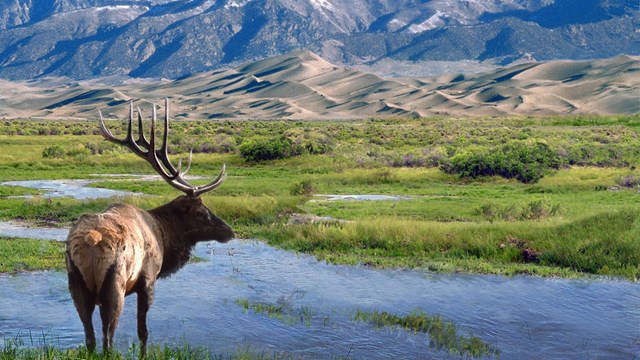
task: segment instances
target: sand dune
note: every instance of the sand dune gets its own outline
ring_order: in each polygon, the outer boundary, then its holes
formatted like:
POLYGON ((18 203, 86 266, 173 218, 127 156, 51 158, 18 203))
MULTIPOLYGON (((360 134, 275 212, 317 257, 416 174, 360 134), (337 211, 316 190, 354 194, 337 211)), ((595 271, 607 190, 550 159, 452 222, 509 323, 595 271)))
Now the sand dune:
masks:
POLYGON ((55 118, 66 117, 95 119, 100 108, 106 116, 125 118, 128 113, 126 102, 132 99, 149 115, 149 102, 160 104, 163 97, 170 97, 172 102, 171 111, 173 117, 189 119, 265 119, 269 118, 312 119, 358 118, 377 116, 431 116, 435 115, 480 116, 583 114, 640 114, 640 57, 622 56, 598 61, 555 61, 543 63, 527 63, 480 74, 451 74, 428 78, 388 79, 355 70, 338 67, 307 51, 298 51, 289 54, 247 64, 235 68, 202 73, 176 80, 126 79, 97 79, 81 82, 58 78, 20 82, 0 81, 0 118, 46 117, 55 118))

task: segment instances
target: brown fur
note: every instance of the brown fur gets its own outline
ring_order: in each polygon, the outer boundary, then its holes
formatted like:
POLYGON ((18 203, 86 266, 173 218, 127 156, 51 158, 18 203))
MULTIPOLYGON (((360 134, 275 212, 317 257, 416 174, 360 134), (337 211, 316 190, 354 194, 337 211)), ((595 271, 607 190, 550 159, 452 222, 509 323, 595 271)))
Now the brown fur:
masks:
POLYGON ((174 273, 188 261, 192 249, 198 241, 211 240, 226 242, 234 236, 230 227, 214 215, 202 203, 201 199, 187 196, 180 196, 167 204, 149 211, 125 204, 114 204, 103 213, 81 216, 69 232, 66 253, 70 292, 84 326, 87 344, 90 349, 95 348, 95 337, 90 318, 96 305, 100 306, 100 311, 103 324, 103 350, 111 348, 113 336, 124 302, 124 297, 135 291, 138 295, 138 333, 143 351, 147 341, 146 314, 153 299, 153 289, 157 278, 174 273))

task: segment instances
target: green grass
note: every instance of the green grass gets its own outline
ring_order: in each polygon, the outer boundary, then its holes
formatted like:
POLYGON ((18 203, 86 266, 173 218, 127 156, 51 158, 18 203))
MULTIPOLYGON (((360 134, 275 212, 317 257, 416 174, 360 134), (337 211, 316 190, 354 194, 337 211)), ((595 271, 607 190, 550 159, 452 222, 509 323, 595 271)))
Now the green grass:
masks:
POLYGON ((61 270, 65 268, 64 259, 64 244, 60 242, 54 241, 36 240, 0 237, 0 272, 11 273, 22 271, 41 270, 61 270))
MULTIPOLYGON (((423 310, 416 310, 405 316, 399 316, 385 312, 357 310, 353 317, 353 321, 360 321, 369 323, 377 327, 396 327, 416 333, 420 332, 428 334, 430 347, 440 350, 444 349, 453 354, 465 357, 484 357, 488 356, 499 357, 499 351, 477 337, 460 335, 457 326, 452 322, 446 321, 440 316, 426 314, 423 310)), ((242 307, 246 313, 250 311, 256 314, 263 314, 283 322, 289 325, 294 325, 303 321, 308 327, 315 314, 306 307, 295 309, 289 304, 276 304, 251 301, 246 298, 237 298, 234 303, 242 307)), ((327 321, 328 317, 324 317, 323 322, 327 321)))
POLYGON ((492 357, 499 358, 499 350, 492 346, 484 342, 480 338, 473 336, 468 337, 459 334, 457 326, 453 323, 449 321, 445 321, 442 317, 428 314, 421 310, 416 310, 404 316, 397 315, 378 311, 369 312, 358 310, 354 316, 354 320, 367 322, 379 328, 384 327, 396 327, 416 332, 425 333, 429 335, 429 343, 430 347, 440 350, 447 350, 453 355, 476 358, 481 357, 492 357))
POLYGON ((501 222, 460 222, 448 223, 382 218, 347 223, 287 225, 265 229, 261 234, 271 244, 292 250, 310 253, 333 262, 352 264, 364 264, 380 267, 428 268, 432 270, 447 271, 485 272, 511 275, 521 273, 560 276, 577 276, 581 274, 594 274, 622 276, 632 280, 640 278, 640 242, 638 236, 640 229, 640 216, 637 209, 596 215, 571 222, 551 221, 543 223, 535 221, 501 222), (534 256, 529 259, 526 254, 534 256))
MULTIPOLYGON (((110 360, 132 360, 140 358, 138 345, 134 344, 124 351, 113 351, 105 353, 88 351, 85 346, 68 349, 62 349, 51 345, 31 346, 26 346, 24 339, 6 339, 4 347, 0 349, 0 359, 5 360, 110 360)), ((248 347, 240 348, 224 353, 215 353, 203 347, 192 347, 187 344, 180 345, 150 345, 147 349, 146 359, 153 360, 258 360, 296 359, 295 355, 290 353, 271 351, 256 351, 248 347)))
POLYGON ((10 186, 0 185, 0 197, 11 197, 31 195, 35 195, 40 193, 40 191, 33 189, 26 188, 14 186, 10 186))
MULTIPOLYGON (((227 164, 228 179, 220 188, 202 197, 213 212, 232 225, 239 237, 263 239, 280 248, 308 253, 330 262, 386 267, 403 267, 443 271, 461 271, 500 274, 533 274, 547 276, 613 275, 633 280, 640 278, 640 225, 640 194, 633 188, 616 188, 622 177, 640 177, 640 155, 639 116, 585 117, 446 119, 374 119, 338 122, 237 121, 233 122, 177 122, 172 129, 173 159, 186 158, 186 148, 197 143, 191 174, 206 177, 193 183, 200 184, 217 174, 223 162, 227 164), (480 147, 491 150, 509 142, 545 142, 563 164, 532 185, 497 177, 464 178, 441 170, 456 153, 480 147), (330 144, 326 153, 259 162, 245 162, 235 147, 223 150, 199 146, 219 139, 221 133, 237 145, 254 136, 289 136, 292 141, 321 141, 330 144), (407 200, 371 202, 321 200, 313 194, 382 194, 407 196, 407 200), (288 215, 295 213, 333 217, 347 222, 287 225, 288 215)), ((6 122, 0 123, 0 181, 35 179, 94 178, 94 174, 140 173, 151 174, 153 170, 133 154, 106 144, 93 134, 95 124, 68 122, 6 122), (62 148, 64 158, 42 158, 43 149, 56 145, 62 148)), ((16 219, 68 226, 83 213, 103 211, 113 200, 32 199, 6 198, 33 191, 0 186, 0 220, 16 219)), ((95 186, 154 195, 119 199, 147 209, 163 204, 180 194, 162 181, 141 181, 106 178, 95 186)))
POLYGON ((272 304, 261 302, 253 302, 246 298, 239 298, 234 301, 235 304, 241 306, 245 312, 251 311, 257 314, 266 314, 269 318, 273 318, 289 325, 293 325, 300 322, 305 324, 306 326, 310 326, 310 322, 314 315, 314 314, 308 307, 302 307, 299 309, 295 309, 288 304, 272 304))

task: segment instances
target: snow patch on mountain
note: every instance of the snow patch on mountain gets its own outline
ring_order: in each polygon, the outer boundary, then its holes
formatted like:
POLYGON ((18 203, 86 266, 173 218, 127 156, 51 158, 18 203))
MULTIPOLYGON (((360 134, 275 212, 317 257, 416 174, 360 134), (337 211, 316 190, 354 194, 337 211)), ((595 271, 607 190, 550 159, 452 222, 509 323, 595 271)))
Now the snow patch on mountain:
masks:
POLYGON ((101 6, 74 10, 58 13, 51 16, 51 20, 59 19, 59 21, 64 21, 64 19, 82 19, 84 22, 89 21, 95 21, 120 24, 127 23, 134 20, 143 14, 149 11, 150 7, 139 5, 110 5, 108 6, 101 6), (102 19, 100 21, 96 19, 102 19))
POLYGON ((309 0, 314 9, 323 15, 328 21, 330 23, 336 27, 340 32, 345 33, 350 33, 345 28, 340 25, 340 20, 336 21, 338 16, 344 16, 344 13, 338 10, 332 3, 327 0, 309 0))
POLYGON ((406 22, 396 18, 394 19, 392 19, 387 25, 388 30, 393 32, 398 30, 406 26, 407 24, 406 22))
POLYGON ((444 16, 445 18, 446 14, 438 10, 437 9, 436 13, 423 22, 419 24, 414 24, 409 27, 408 31, 412 33, 420 33, 426 31, 445 25, 444 16))
POLYGON ((225 4, 225 9, 235 8, 239 8, 243 7, 252 1, 253 0, 233 0, 225 4))
POLYGON ((310 0, 312 6, 318 10, 324 11, 325 9, 329 11, 335 11, 335 7, 327 0, 310 0))

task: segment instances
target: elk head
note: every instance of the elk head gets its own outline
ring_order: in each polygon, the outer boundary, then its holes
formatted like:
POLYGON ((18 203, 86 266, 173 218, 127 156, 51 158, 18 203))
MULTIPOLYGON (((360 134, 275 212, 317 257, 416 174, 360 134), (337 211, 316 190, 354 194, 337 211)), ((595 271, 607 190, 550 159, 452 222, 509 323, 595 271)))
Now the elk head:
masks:
POLYGON ((222 243, 226 243, 233 238, 234 234, 232 230, 226 223, 211 212, 203 203, 201 198, 184 195, 178 197, 165 206, 168 216, 180 222, 182 228, 187 229, 184 233, 184 240, 193 244, 199 241, 215 240, 222 243))
POLYGON ((192 158, 192 151, 190 151, 187 168, 182 171, 182 160, 179 160, 177 170, 168 158, 169 105, 167 97, 165 100, 164 134, 160 148, 156 150, 156 140, 155 131, 157 114, 155 103, 152 109, 151 128, 149 141, 145 136, 143 130, 141 111, 137 108, 138 118, 138 138, 134 140, 133 129, 133 119, 134 115, 133 102, 130 103, 129 118, 127 133, 125 139, 117 139, 106 127, 100 111, 100 127, 103 137, 112 142, 127 147, 137 155, 147 161, 160 176, 171 186, 186 194, 155 210, 159 216, 164 217, 166 222, 178 224, 178 228, 187 229, 183 235, 185 240, 192 243, 199 241, 214 240, 221 242, 228 242, 234 235, 232 229, 222 220, 217 217, 204 205, 200 196, 220 186, 226 176, 224 164, 218 176, 209 183, 202 186, 193 186, 183 178, 190 169, 192 158))

